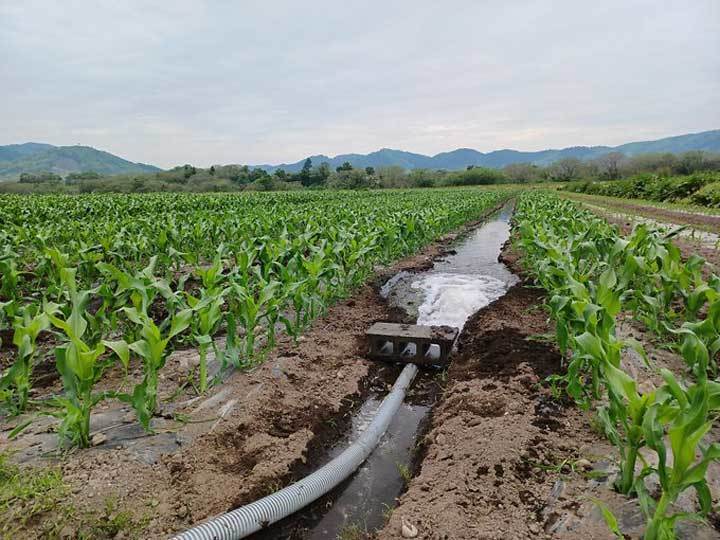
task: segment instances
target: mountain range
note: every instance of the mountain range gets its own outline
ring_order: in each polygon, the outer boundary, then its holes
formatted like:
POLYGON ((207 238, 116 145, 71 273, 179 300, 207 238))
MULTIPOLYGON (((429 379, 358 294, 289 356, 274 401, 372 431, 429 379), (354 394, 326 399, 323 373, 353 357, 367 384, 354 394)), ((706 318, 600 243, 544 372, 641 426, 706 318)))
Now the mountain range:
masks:
POLYGON ((161 171, 158 167, 129 161, 107 152, 84 146, 53 146, 46 143, 29 143, 0 146, 0 179, 16 179, 23 173, 51 172, 63 176, 73 172, 93 171, 105 175, 132 173, 143 173, 161 171))
MULTIPOLYGON (((470 165, 493 168, 501 168, 512 163, 531 163, 539 165, 547 165, 559 160, 570 157, 585 160, 593 159, 611 152, 619 152, 629 156, 645 153, 680 153, 692 150, 699 150, 715 153, 720 153, 720 129, 689 134, 648 141, 633 142, 617 146, 577 146, 560 149, 552 149, 537 151, 520 151, 508 149, 498 150, 485 153, 467 148, 462 148, 430 156, 386 148, 367 154, 344 154, 333 157, 322 155, 309 156, 315 166, 326 161, 333 169, 347 161, 355 167, 377 167, 397 165, 407 169, 421 168, 454 170, 463 169, 470 165)), ((294 163, 275 165, 262 165, 256 166, 272 172, 277 169, 283 169, 287 172, 296 172, 302 169, 305 159, 294 163)))
MULTIPOLYGON (((398 166, 408 169, 424 168, 454 170, 463 169, 471 165, 494 168, 500 168, 513 163, 530 163, 545 165, 570 157, 583 160, 594 159, 610 152, 620 152, 628 156, 644 153, 668 152, 677 153, 693 150, 720 153, 720 129, 689 134, 655 140, 629 143, 618 146, 578 146, 529 152, 505 149, 485 153, 467 148, 462 148, 432 156, 385 148, 368 154, 343 154, 332 157, 321 155, 309 156, 314 166, 326 161, 333 168, 349 161, 354 167, 369 167, 398 166)), ((21 173, 53 172, 63 176, 72 172, 94 171, 106 175, 157 172, 161 168, 141 163, 135 163, 106 152, 87 146, 58 146, 31 142, 29 143, 0 146, 0 180, 17 179, 21 173)), ((287 172, 296 172, 302 169, 305 159, 293 163, 276 165, 261 165, 255 166, 271 172, 282 168, 287 172)))

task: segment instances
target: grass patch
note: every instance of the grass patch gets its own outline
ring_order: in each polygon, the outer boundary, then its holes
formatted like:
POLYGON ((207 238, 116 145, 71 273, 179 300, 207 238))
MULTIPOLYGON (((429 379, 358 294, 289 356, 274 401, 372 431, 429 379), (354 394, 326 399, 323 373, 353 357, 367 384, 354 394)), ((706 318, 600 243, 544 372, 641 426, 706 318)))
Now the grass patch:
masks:
POLYGON ((0 533, 4 539, 15 538, 17 532, 24 528, 27 523, 44 513, 57 508, 69 490, 64 483, 60 470, 56 468, 22 468, 9 462, 10 453, 0 451, 0 533))

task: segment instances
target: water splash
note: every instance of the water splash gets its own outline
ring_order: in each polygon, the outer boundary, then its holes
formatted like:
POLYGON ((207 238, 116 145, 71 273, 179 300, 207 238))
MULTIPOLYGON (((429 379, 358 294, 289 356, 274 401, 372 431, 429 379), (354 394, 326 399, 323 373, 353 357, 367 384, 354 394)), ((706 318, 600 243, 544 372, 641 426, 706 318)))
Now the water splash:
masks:
POLYGON ((424 299, 418 310, 417 324, 424 325, 446 325, 462 328, 469 317, 474 313, 504 295, 508 287, 507 283, 491 276, 445 273, 430 273, 412 282, 411 287, 422 292, 424 299))

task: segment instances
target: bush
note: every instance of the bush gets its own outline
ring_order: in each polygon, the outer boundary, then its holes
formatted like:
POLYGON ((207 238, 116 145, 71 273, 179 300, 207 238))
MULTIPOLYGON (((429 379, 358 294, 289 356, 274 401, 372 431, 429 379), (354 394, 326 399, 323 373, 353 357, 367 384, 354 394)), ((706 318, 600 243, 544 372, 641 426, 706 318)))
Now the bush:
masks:
POLYGON ((687 175, 668 177, 651 174, 642 174, 623 180, 600 182, 577 182, 568 185, 566 189, 573 192, 616 197, 643 199, 661 202, 666 201, 676 201, 686 199, 708 185, 720 182, 720 172, 704 172, 687 175))
POLYGON ((720 181, 708 184, 707 184, 688 198, 688 202, 699 205, 710 207, 720 207, 720 181))
POLYGON ((481 167, 471 167, 466 170, 448 173, 444 181, 445 185, 457 186, 480 185, 487 185, 507 182, 507 178, 503 172, 499 170, 481 167))

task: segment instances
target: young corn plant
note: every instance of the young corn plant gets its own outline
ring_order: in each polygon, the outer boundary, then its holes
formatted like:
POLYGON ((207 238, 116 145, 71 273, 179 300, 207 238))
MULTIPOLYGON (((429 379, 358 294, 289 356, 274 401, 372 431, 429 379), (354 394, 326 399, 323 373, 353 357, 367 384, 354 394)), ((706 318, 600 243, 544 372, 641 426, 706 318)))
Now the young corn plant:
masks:
POLYGON ((229 309, 235 319, 244 329, 241 348, 244 358, 244 363, 251 365, 254 361, 256 354, 256 342, 263 321, 267 323, 268 342, 274 337, 274 315, 279 313, 280 299, 278 295, 281 284, 276 281, 263 284, 256 296, 240 285, 232 282, 229 292, 229 309), (268 319, 268 314, 273 314, 272 318, 268 319))
POLYGON ((57 309, 57 304, 48 304, 43 307, 31 304, 25 307, 20 315, 15 317, 13 325, 14 330, 13 343, 17 349, 17 355, 12 365, 5 371, 0 379, 0 400, 9 415, 17 415, 26 410, 28 404, 33 370, 38 349, 36 344, 39 334, 49 328, 50 323, 46 311, 57 309))
POLYGON ((655 392, 639 394, 635 380, 620 369, 608 363, 603 366, 602 372, 608 392, 609 404, 598 408, 598 417, 608 439, 618 450, 620 455, 620 474, 614 486, 620 493, 628 495, 633 494, 636 488, 636 465, 640 449, 644 447, 646 443, 643 427, 646 416, 655 401, 655 392))
POLYGON ((169 347, 171 340, 189 327, 192 317, 192 309, 184 309, 179 311, 158 326, 147 313, 134 307, 124 307, 123 311, 129 321, 135 325, 140 339, 129 344, 125 341, 116 342, 116 352, 126 348, 141 357, 143 368, 143 381, 135 386, 132 394, 123 394, 117 395, 120 399, 132 405, 141 424, 147 431, 151 431, 150 422, 157 409, 158 373, 164 366, 170 351, 169 347))
POLYGON ((643 424, 643 430, 647 445, 657 454, 658 464, 654 467, 647 466, 637 484, 641 506, 648 520, 644 540, 667 540, 675 538, 675 526, 678 521, 686 519, 702 519, 712 510, 712 498, 707 482, 707 469, 711 462, 720 460, 720 445, 716 442, 708 444, 703 441, 720 411, 720 384, 714 381, 702 380, 686 388, 682 387, 670 371, 663 369, 662 374, 666 384, 658 391, 658 403, 649 409, 643 424), (695 489, 700 505, 700 513, 676 512, 672 506, 686 489, 695 489), (652 498, 645 487, 643 478, 655 473, 659 480, 661 491, 658 501, 652 498), (668 453, 665 437, 666 432, 670 447, 671 459, 668 453))
POLYGON ((61 376, 64 390, 64 394, 53 399, 53 404, 60 410, 50 413, 62 419, 58 434, 71 445, 83 448, 90 446, 90 420, 92 409, 101 401, 117 394, 113 392, 93 392, 94 387, 112 361, 102 357, 105 352, 105 344, 109 344, 113 349, 118 346, 109 342, 87 343, 84 338, 88 325, 84 312, 89 299, 89 291, 81 291, 73 293, 73 307, 70 317, 66 319, 53 315, 49 315, 50 320, 68 342, 55 348, 56 367, 61 376))
POLYGON ((191 295, 187 295, 188 304, 194 313, 192 324, 193 336, 198 345, 199 351, 198 389, 201 394, 208 389, 207 357, 208 349, 212 346, 216 359, 222 358, 212 337, 217 331, 223 318, 222 307, 224 303, 224 297, 225 291, 218 291, 213 292, 203 291, 203 298, 196 298, 191 295))

